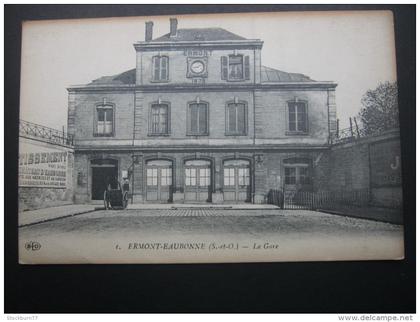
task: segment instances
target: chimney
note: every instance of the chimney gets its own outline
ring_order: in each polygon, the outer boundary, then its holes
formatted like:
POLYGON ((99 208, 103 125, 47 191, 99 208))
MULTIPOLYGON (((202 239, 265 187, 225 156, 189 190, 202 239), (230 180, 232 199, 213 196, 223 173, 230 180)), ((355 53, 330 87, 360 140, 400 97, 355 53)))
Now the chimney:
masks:
POLYGON ((145 23, 145 41, 148 42, 152 40, 153 34, 153 22, 151 21, 149 21, 145 23))
POLYGON ((177 26, 178 22, 176 18, 170 18, 170 37, 175 37, 177 33, 177 26))

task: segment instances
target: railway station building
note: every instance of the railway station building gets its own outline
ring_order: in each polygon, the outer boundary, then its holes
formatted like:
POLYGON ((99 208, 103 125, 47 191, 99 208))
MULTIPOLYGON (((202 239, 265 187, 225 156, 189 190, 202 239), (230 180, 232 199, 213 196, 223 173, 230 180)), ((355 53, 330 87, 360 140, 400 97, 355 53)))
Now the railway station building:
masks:
POLYGON ((113 76, 100 77, 88 84, 68 87, 68 132, 74 136, 74 198, 76 203, 87 203, 102 200, 108 178, 129 179, 131 196, 133 203, 265 203, 269 189, 283 189, 291 192, 301 189, 310 191, 316 188, 315 177, 324 175, 314 167, 330 145, 330 136, 337 131, 335 95, 336 82, 316 81, 305 75, 282 71, 265 66, 261 60, 262 40, 245 38, 220 28, 202 28, 186 29, 178 28, 178 19, 170 19, 168 33, 158 37, 153 36, 153 22, 146 22, 145 40, 134 43, 136 58, 132 69, 113 76))

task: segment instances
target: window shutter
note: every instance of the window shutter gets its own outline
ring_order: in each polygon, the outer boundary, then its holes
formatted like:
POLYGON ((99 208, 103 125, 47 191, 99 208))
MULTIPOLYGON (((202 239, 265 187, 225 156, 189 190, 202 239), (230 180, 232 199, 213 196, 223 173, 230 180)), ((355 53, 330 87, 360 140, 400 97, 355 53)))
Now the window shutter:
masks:
POLYGON ((95 133, 98 134, 103 134, 104 127, 105 121, 105 115, 104 110, 99 108, 99 109, 96 110, 96 126, 95 133))
POLYGON ((168 57, 163 56, 162 58, 161 56, 161 80, 167 80, 168 78, 168 57))
POLYGON ((231 133, 235 133, 237 129, 236 118, 236 105, 233 104, 229 104, 228 107, 228 132, 231 133))
POLYGON ((221 59, 221 79, 223 80, 227 80, 228 78, 228 57, 226 56, 222 56, 221 59))
POLYGON ((191 106, 190 104, 190 129, 191 133, 196 133, 198 130, 198 107, 196 104, 192 104, 191 106))
POLYGON ((244 76, 246 80, 249 80, 250 78, 250 67, 249 56, 245 56, 244 59, 244 76))
POLYGON ((113 134, 114 122, 113 109, 107 109, 106 111, 105 128, 105 132, 108 134, 113 134))
POLYGON ((237 123, 238 121, 237 128, 238 134, 245 134, 245 105, 243 104, 238 104, 237 107, 237 123))
POLYGON ((158 79, 159 81, 160 73, 160 58, 158 56, 154 56, 153 59, 153 80, 157 81, 158 79))
POLYGON ((296 117, 295 104, 293 103, 289 103, 288 110, 289 108, 289 131, 296 131, 296 117))
POLYGON ((199 104, 198 108, 199 110, 198 131, 200 134, 204 134, 207 133, 207 106, 203 104, 199 104))

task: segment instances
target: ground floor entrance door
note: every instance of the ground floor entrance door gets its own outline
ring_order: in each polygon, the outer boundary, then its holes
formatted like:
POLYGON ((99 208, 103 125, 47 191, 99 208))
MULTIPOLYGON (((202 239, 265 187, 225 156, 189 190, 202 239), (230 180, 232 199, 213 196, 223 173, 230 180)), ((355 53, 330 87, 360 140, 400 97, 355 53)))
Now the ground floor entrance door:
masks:
POLYGON ((249 161, 245 160, 228 160, 223 163, 224 170, 223 171, 223 185, 224 201, 229 202, 249 202, 251 197, 250 188, 250 168, 249 161))
POLYGON ((198 203, 211 201, 211 165, 210 161, 204 160, 191 160, 185 162, 184 166, 185 172, 184 184, 185 202, 198 203))
POLYGON ((146 163, 146 200, 150 202, 166 203, 172 201, 172 162, 165 160, 153 160, 146 163))
POLYGON ((104 200, 104 193, 106 189, 108 184, 110 183, 113 178, 118 178, 118 163, 116 160, 108 159, 97 159, 91 161, 92 178, 92 182, 91 189, 92 200, 104 200))

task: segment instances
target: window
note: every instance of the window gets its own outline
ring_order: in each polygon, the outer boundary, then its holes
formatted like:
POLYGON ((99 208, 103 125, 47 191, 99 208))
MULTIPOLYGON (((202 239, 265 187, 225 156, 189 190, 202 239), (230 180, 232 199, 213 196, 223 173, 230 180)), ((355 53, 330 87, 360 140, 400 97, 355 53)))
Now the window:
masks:
POLYGON ((235 168, 224 168, 224 186, 235 186, 235 168))
POLYGON ((113 125, 114 121, 114 117, 113 106, 111 105, 101 105, 96 107, 96 117, 95 136, 112 136, 114 131, 114 127, 113 125))
POLYGON ((233 81, 244 80, 250 80, 250 69, 249 56, 237 55, 231 55, 227 56, 221 56, 221 78, 225 80, 233 81))
POLYGON ((238 185, 241 186, 248 186, 249 184, 249 168, 239 168, 238 171, 238 185))
POLYGON ((186 168, 185 171, 185 185, 188 186, 195 186, 196 184, 196 168, 186 168))
POLYGON ((158 174, 158 169, 156 168, 148 168, 147 171, 147 185, 150 186, 157 186, 158 174))
POLYGON ((200 168, 199 171, 199 186, 204 187, 209 186, 210 184, 210 169, 208 168, 200 168))
POLYGON ((236 56, 229 56, 229 66, 228 64, 229 70, 229 76, 228 74, 229 79, 243 79, 243 57, 240 55, 236 56))
POLYGON ((286 167, 285 170, 285 184, 296 184, 296 168, 292 167, 286 167))
POLYGON ((189 135, 208 135, 208 103, 192 103, 188 105, 188 115, 187 119, 188 125, 187 127, 189 135))
POLYGON ((246 111, 246 105, 243 103, 234 104, 236 103, 229 103, 226 108, 226 135, 246 135, 246 122, 247 118, 246 111))
POLYGON ((289 185, 300 184, 306 185, 311 183, 308 166, 307 166, 301 165, 303 166, 289 166, 285 167, 285 184, 289 185))
POLYGON ((149 133, 153 135, 162 135, 169 134, 169 105, 167 104, 152 104, 151 109, 150 129, 149 133))
POLYGON ((299 181, 300 184, 310 184, 310 179, 309 174, 308 167, 298 167, 299 181))
POLYGON ((306 102, 292 101, 294 102, 288 102, 288 128, 290 132, 295 132, 308 133, 308 127, 307 123, 308 119, 307 110, 307 106, 306 102))
POLYGON ((172 184, 172 169, 170 168, 162 168, 161 171, 161 186, 171 186, 172 184))
POLYGON ((154 56, 153 59, 153 81, 157 82, 162 81, 168 81, 169 77, 169 58, 166 56, 154 56))

